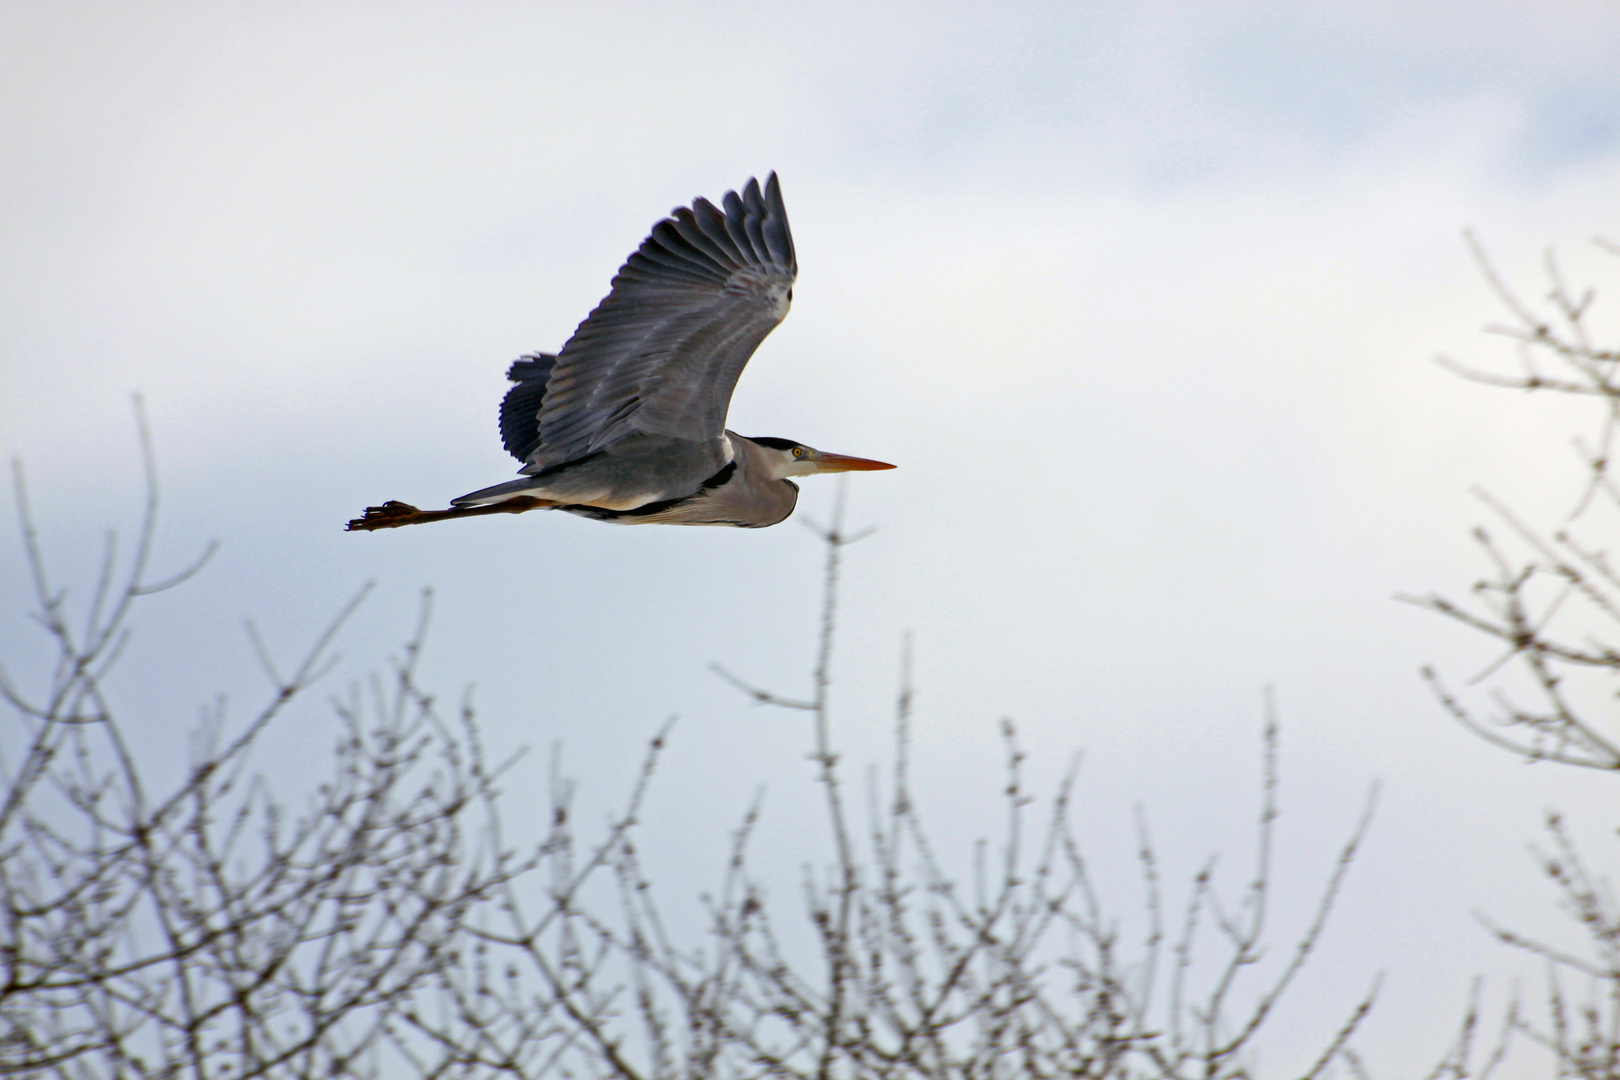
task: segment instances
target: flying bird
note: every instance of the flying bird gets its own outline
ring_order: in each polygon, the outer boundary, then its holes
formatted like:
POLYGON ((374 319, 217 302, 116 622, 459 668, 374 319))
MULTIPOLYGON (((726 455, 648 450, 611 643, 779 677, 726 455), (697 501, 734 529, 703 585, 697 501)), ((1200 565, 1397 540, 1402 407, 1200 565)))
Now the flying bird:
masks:
POLYGON ((453 499, 447 510, 424 511, 396 500, 369 508, 346 529, 371 530, 477 515, 553 509, 608 522, 767 527, 792 515, 799 489, 790 478, 821 473, 894 468, 885 462, 824 452, 786 438, 742 436, 724 426, 735 385, 751 355, 788 313, 798 266, 778 180, 773 172, 762 189, 756 179, 723 197, 721 208, 701 197, 658 223, 613 279, 610 292, 556 354, 534 353, 513 362, 506 376, 512 383, 500 406, 499 427, 505 448, 523 463, 518 478, 453 499))

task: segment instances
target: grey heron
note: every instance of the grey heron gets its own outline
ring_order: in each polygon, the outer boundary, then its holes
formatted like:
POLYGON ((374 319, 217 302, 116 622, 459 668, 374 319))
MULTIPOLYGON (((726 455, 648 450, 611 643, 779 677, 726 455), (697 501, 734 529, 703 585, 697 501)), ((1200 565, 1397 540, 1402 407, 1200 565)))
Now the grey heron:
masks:
POLYGON ((742 436, 724 426, 737 379, 756 348, 787 314, 798 266, 777 176, 772 172, 762 190, 756 179, 724 196, 721 208, 701 197, 659 222, 613 278, 610 292, 556 354, 528 354, 511 365, 498 420, 504 447, 523 463, 519 478, 453 499, 448 510, 424 511, 396 500, 368 508, 347 530, 372 530, 474 515, 555 509, 607 522, 766 527, 786 519, 795 507, 799 488, 790 478, 821 473, 894 468, 885 462, 823 452, 789 439, 742 436))

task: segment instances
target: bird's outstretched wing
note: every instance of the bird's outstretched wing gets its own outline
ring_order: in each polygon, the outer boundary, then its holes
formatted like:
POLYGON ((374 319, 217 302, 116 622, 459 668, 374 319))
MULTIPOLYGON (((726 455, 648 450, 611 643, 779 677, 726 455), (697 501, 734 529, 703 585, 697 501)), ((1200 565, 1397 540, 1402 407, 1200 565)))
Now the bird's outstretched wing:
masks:
POLYGON ((773 172, 763 188, 751 178, 740 193, 727 192, 720 208, 701 197, 659 223, 613 279, 611 292, 581 324, 556 357, 539 408, 539 442, 522 471, 531 474, 590 454, 633 432, 702 440, 720 439, 736 381, 756 347, 787 314, 797 267, 778 179, 773 172))

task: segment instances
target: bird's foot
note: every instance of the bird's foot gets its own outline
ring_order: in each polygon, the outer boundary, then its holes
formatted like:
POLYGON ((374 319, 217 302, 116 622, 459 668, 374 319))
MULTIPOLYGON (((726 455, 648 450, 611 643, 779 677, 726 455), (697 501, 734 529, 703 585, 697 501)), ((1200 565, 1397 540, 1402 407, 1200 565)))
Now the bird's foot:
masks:
POLYGON ((367 507, 361 518, 353 519, 347 523, 345 531, 369 531, 385 528, 391 528, 414 523, 422 519, 423 512, 411 505, 395 500, 391 500, 380 506, 367 507))

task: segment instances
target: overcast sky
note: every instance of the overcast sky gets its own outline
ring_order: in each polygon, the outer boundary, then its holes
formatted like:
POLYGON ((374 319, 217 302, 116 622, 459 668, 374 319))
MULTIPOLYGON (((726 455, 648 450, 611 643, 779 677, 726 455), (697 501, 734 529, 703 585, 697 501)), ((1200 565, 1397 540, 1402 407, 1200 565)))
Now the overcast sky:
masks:
MULTIPOLYGON (((1264 687, 1275 687, 1284 726, 1283 869, 1294 928, 1373 779, 1385 782, 1381 812, 1328 941, 1262 1065, 1291 1069, 1380 970, 1388 975, 1363 1044, 1378 1075, 1415 1075, 1441 1054, 1475 972, 1500 1003, 1517 975, 1533 999, 1539 971, 1493 946, 1472 912, 1537 931, 1559 925, 1527 851, 1545 806, 1565 808, 1600 846, 1613 824, 1614 779, 1516 763, 1445 720, 1416 675, 1431 660, 1460 683, 1492 659, 1481 643, 1392 595, 1465 588, 1483 568, 1469 546, 1482 483, 1537 521, 1556 522, 1576 490, 1567 442, 1587 418, 1575 408, 1463 384, 1431 362, 1436 353, 1499 361, 1505 347, 1479 331, 1500 315, 1461 238, 1472 226, 1512 282, 1538 296, 1542 252, 1555 247, 1573 280, 1604 288, 1597 319, 1617 335, 1615 264, 1588 241, 1620 234, 1620 18, 1612 4, 1408 3, 1344 5, 150 4, 5 3, 0 21, 0 451, 25 459, 44 534, 68 580, 86 579, 102 529, 130 521, 139 493, 130 393, 145 394, 165 478, 164 560, 173 566, 212 537, 223 549, 202 579, 147 606, 118 689, 157 749, 221 690, 245 712, 259 691, 243 619, 290 656, 368 579, 380 584, 341 640, 347 662, 330 689, 377 668, 406 635, 421 587, 438 590, 427 677, 448 698, 470 686, 498 746, 558 744, 593 808, 622 792, 641 745, 670 714, 681 717, 653 802, 654 876, 672 899, 717 880, 727 833, 759 786, 768 787, 764 848, 791 908, 798 862, 821 858, 800 718, 753 709, 706 670, 712 660, 790 694, 804 691, 812 655, 820 552, 795 521, 766 531, 618 527, 541 514, 345 536, 342 521, 388 497, 430 506, 512 475, 494 426, 509 360, 560 346, 652 223, 676 205, 779 171, 801 265, 794 310, 743 375, 729 425, 901 466, 849 480, 851 519, 880 529, 849 554, 837 687, 838 737, 852 766, 885 759, 901 635, 916 640, 918 786, 949 851, 994 828, 997 718, 1018 721, 1041 787, 1084 750, 1080 806, 1118 907, 1139 895, 1127 874, 1131 806, 1141 803, 1182 876, 1224 849, 1234 889, 1244 879, 1264 687)), ((326 753, 331 714, 314 700, 265 749, 269 770, 326 753)), ((15 546, 0 562, 5 656, 35 655, 15 546)), ((834 481, 809 479, 799 515, 824 517, 834 481)), ((543 754, 513 804, 534 814, 543 754)))

